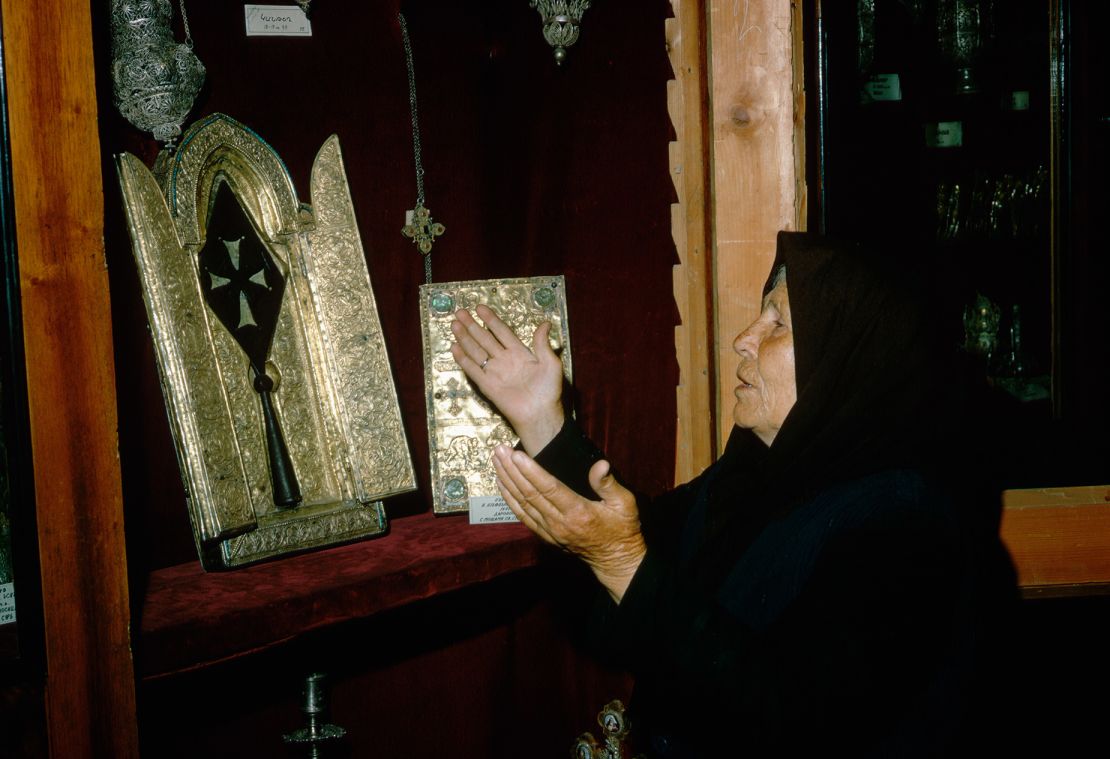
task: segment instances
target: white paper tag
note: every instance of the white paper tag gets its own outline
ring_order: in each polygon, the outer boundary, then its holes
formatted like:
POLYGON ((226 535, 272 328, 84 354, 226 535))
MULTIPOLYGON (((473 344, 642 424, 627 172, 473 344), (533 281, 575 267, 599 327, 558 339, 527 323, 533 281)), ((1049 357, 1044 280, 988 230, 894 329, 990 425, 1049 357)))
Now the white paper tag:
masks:
POLYGON ((500 496, 478 496, 469 498, 469 524, 484 524, 514 522, 520 522, 500 496))
POLYGON ((903 99, 900 87, 900 76, 896 73, 889 74, 878 74, 871 77, 864 86, 865 94, 873 101, 899 101, 903 99))
POLYGON ((962 146, 962 122, 959 121, 928 123, 925 128, 926 134, 926 143, 928 147, 945 148, 962 146))
POLYGON ((8 583, 0 584, 0 625, 12 623, 16 622, 16 613, 14 583, 8 583))
POLYGON ((269 5, 248 4, 244 5, 246 30, 246 36, 312 36, 310 23, 303 10, 297 5, 269 5))

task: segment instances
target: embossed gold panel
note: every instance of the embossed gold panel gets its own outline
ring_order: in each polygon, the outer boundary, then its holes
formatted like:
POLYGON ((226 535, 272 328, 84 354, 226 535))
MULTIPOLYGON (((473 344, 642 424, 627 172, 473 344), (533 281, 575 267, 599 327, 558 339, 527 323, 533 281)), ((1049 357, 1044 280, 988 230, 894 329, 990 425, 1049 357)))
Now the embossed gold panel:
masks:
MULTIPOLYGON (((378 535, 388 529, 381 498, 415 489, 415 476, 337 138, 329 137, 318 153, 310 176, 311 205, 299 203, 289 173, 275 151, 251 130, 218 113, 196 123, 185 133, 175 154, 161 156, 152 172, 133 154, 117 155, 117 165, 162 383, 199 553, 206 568, 232 567, 287 553, 378 535), (220 188, 230 189, 286 284, 264 372, 277 382, 271 395, 303 500, 291 509, 274 505, 262 410, 245 353, 203 299, 197 256, 205 245, 208 216, 220 188)), ((252 318, 247 307, 241 319, 252 318)))
POLYGON ((516 445, 518 439, 505 420, 468 380, 451 355, 450 348, 454 341, 450 328, 456 309, 465 308, 473 314, 476 305, 485 304, 494 309, 521 340, 530 347, 535 329, 545 321, 551 323, 550 342, 559 354, 567 381, 573 377, 564 283, 563 276, 541 277, 424 284, 420 289, 420 305, 422 312, 425 384, 434 512, 441 513, 468 511, 471 499, 499 497, 491 458, 494 447, 502 443, 516 445))

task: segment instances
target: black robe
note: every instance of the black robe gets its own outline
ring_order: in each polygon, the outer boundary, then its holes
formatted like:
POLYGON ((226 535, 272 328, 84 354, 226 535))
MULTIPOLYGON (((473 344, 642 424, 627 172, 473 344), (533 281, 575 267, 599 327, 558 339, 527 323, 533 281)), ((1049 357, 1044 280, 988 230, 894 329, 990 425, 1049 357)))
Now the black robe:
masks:
MULTIPOLYGON (((694 481, 656 499, 637 497, 648 552, 619 606, 602 597, 594 622, 603 646, 637 676, 630 718, 642 749, 654 756, 711 756, 723 746, 757 756, 815 749, 832 754, 904 756, 957 755, 988 729, 996 670, 995 629, 1015 595, 1009 561, 997 538, 996 513, 967 482, 961 456, 957 370, 928 319, 927 300, 895 269, 869 251, 807 235, 783 233, 775 266, 785 265, 794 332, 798 400, 769 448, 747 430, 735 429, 722 458, 694 481)), ((569 485, 593 498, 584 475, 601 454, 571 421, 536 460, 569 485)))

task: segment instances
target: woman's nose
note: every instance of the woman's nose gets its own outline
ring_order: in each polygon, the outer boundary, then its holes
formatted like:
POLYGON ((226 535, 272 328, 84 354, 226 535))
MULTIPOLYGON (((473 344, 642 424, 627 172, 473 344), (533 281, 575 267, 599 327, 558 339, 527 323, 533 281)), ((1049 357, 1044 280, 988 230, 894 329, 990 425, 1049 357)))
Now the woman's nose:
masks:
POLYGON ((754 356, 756 352, 758 341, 751 326, 750 326, 738 334, 733 343, 733 348, 736 353, 742 355, 746 352, 747 353, 754 356))

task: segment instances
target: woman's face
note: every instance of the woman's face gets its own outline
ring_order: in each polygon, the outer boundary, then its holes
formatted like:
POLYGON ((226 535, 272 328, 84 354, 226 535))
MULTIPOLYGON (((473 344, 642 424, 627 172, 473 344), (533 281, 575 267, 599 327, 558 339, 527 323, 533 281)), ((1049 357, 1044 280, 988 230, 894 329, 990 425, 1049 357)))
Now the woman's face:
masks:
POLYGON ((750 429, 769 447, 797 398, 793 334, 786 280, 774 287, 764 299, 760 316, 734 339, 734 350, 740 356, 736 373, 740 383, 735 392, 737 400, 733 413, 734 423, 740 427, 750 429))

